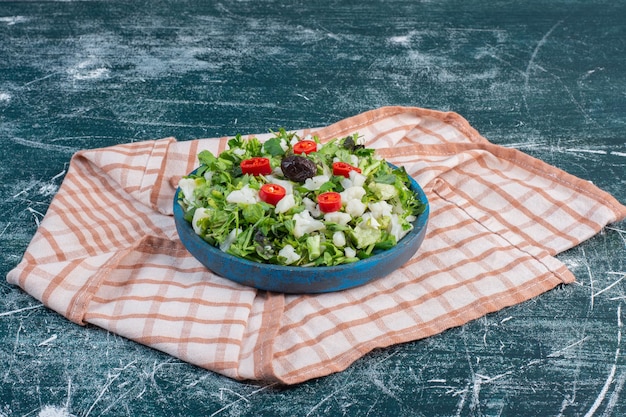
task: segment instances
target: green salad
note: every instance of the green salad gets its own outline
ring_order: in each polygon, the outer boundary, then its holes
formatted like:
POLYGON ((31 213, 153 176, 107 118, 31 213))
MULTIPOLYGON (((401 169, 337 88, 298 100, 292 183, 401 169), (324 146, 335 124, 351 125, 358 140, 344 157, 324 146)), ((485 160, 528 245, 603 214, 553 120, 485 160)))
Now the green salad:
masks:
POLYGON ((410 187, 410 180, 404 168, 393 168, 372 149, 362 145, 358 134, 321 143, 317 137, 301 138, 294 133, 281 129, 264 143, 255 138, 244 139, 240 134, 228 142, 229 148, 217 156, 206 150, 198 154, 200 168, 179 181, 178 202, 183 209, 185 218, 201 238, 225 252, 252 261, 282 265, 313 266, 332 266, 356 261, 369 257, 376 251, 391 249, 413 228, 412 223, 426 207, 410 187))

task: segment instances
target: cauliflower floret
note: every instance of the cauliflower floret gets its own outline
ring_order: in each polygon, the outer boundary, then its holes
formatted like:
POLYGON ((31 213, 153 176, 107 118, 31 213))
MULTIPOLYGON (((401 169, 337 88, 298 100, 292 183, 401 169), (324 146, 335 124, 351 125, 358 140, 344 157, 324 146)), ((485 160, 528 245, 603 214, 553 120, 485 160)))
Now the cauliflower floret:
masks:
POLYGON ((198 185, 198 180, 193 178, 183 178, 179 181, 178 185, 183 194, 183 200, 186 204, 196 206, 196 201, 194 196, 194 192, 198 185))
POLYGON ((307 178, 303 186, 308 190, 313 191, 318 190, 322 185, 330 180, 329 176, 325 175, 320 175, 309 178, 307 178))
POLYGON ((199 221, 210 216, 210 210, 206 208, 197 208, 194 213, 193 218, 191 223, 195 233, 199 235, 204 231, 202 229, 198 224, 199 221))
POLYGON ((284 263, 288 265, 298 261, 301 257, 295 250, 295 249, 292 245, 288 244, 287 244, 278 252, 278 256, 286 259, 284 263))
POLYGON ((228 202, 238 204, 236 203, 249 204, 254 204, 260 201, 257 190, 250 188, 247 183, 244 187, 239 190, 235 190, 229 193, 225 200, 228 202))
POLYGON ((356 255, 356 250, 353 248, 348 246, 344 248, 344 255, 348 258, 354 258, 356 255))
POLYGON ((278 213, 284 213, 290 209, 295 206, 295 199, 293 194, 289 194, 284 197, 276 204, 275 208, 275 212, 278 213))
POLYGON ((320 217, 322 213, 319 208, 318 204, 306 196, 302 201, 305 206, 305 207, 310 213, 313 217, 318 218, 320 217))
POLYGON ((411 229, 412 231, 413 226, 409 224, 411 227, 405 230, 402 224, 405 224, 397 214, 393 213, 391 216, 391 220, 388 227, 388 231, 391 235, 395 237, 398 243, 411 229))
POLYGON ((352 182, 353 187, 354 186, 361 187, 365 184, 367 177, 364 175, 360 173, 355 170, 351 170, 349 173, 349 177, 352 182))
POLYGON ((336 223, 344 226, 348 223, 349 223, 352 218, 349 214, 344 212, 336 211, 337 212, 332 212, 324 214, 324 220, 328 222, 336 223))
POLYGON ((322 221, 314 219, 308 211, 305 210, 301 212, 294 214, 293 219, 295 223, 294 229, 293 233, 296 238, 300 238, 306 234, 316 231, 325 229, 325 225, 322 221))
POLYGON ((378 202, 369 203, 368 208, 371 213, 373 217, 378 218, 385 216, 390 216, 393 210, 393 206, 385 201, 380 201, 378 202))
POLYGON ((353 199, 348 201, 345 208, 345 212, 347 213, 354 218, 362 216, 365 211, 367 207, 364 203, 359 200, 361 199, 353 199))
POLYGON ((371 212, 367 212, 363 214, 361 223, 358 224, 361 225, 367 225, 367 226, 375 229, 379 229, 381 225, 380 224, 377 220, 372 214, 371 212))
POLYGON ((336 231, 338 232, 334 232, 332 240, 334 245, 338 247, 342 247, 346 245, 346 240, 345 233, 342 231, 336 231))
POLYGON ((366 194, 366 190, 361 186, 353 186, 346 189, 340 193, 342 201, 348 202, 351 200, 361 200, 364 195, 366 194))

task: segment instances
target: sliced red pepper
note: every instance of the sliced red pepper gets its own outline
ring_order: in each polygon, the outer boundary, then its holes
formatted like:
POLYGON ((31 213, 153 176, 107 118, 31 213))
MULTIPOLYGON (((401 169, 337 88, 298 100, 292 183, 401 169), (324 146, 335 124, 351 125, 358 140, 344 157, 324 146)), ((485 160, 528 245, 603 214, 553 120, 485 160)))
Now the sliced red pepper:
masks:
POLYGON ((359 173, 361 173, 361 169, 357 167, 351 165, 344 162, 334 162, 333 165, 333 174, 338 176, 341 175, 349 179, 349 175, 350 171, 355 171, 359 173))
POLYGON ((309 154, 309 153, 317 151, 317 144, 315 141, 311 140, 301 140, 293 145, 293 152, 298 155, 303 154, 301 153, 309 154))
POLYGON ((341 196, 338 192, 325 192, 318 195, 317 199, 318 205, 319 203, 319 208, 322 212, 327 213, 334 212, 340 210, 342 205, 341 196))
POLYGON ((241 161, 240 166, 243 174, 260 175, 267 175, 271 173, 272 169, 270 165, 270 161, 268 158, 260 157, 254 157, 241 161))
POLYGON ((281 199, 285 197, 286 193, 285 188, 277 184, 270 183, 262 185, 259 191, 259 198, 263 201, 269 204, 276 205, 281 199))

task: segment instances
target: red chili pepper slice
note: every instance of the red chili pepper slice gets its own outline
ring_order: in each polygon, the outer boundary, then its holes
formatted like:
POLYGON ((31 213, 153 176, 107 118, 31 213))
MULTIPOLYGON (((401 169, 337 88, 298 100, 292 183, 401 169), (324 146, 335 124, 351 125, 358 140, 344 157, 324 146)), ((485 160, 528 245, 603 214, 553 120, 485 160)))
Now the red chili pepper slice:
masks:
POLYGON ((293 152, 298 155, 303 153, 308 154, 317 151, 317 144, 315 141, 311 140, 301 140, 293 145, 293 152))
POLYGON ((263 201, 269 204, 276 205, 281 199, 285 197, 286 193, 285 188, 277 184, 270 183, 262 185, 259 191, 259 198, 263 201))
POLYGON ((341 175, 349 179, 349 175, 350 171, 355 171, 359 173, 361 173, 361 169, 357 167, 351 165, 344 162, 334 162, 332 166, 333 166, 333 174, 338 176, 341 175))
POLYGON ((271 173, 272 169, 270 165, 270 161, 268 158, 260 157, 254 157, 241 161, 240 166, 243 174, 260 175, 267 175, 271 173))
POLYGON ((327 213, 334 212, 340 210, 342 205, 341 196, 338 192, 325 192, 318 195, 317 200, 319 207, 322 212, 327 213))

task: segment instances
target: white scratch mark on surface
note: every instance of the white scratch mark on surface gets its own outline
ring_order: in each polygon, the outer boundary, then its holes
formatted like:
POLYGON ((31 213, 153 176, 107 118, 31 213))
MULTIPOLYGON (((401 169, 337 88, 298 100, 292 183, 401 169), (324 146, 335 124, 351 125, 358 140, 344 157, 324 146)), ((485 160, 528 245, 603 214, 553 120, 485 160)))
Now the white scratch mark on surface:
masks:
POLYGON ((14 25, 18 23, 23 23, 28 21, 31 20, 24 16, 9 16, 5 17, 0 17, 0 23, 7 24, 5 25, 10 26, 14 25))
POLYGON ((589 339, 589 335, 575 342, 568 345, 563 348, 556 351, 546 356, 550 358, 559 356, 561 353, 567 350, 584 342, 588 339, 589 339))
POLYGON ((25 311, 36 309, 44 306, 42 305, 44 304, 40 304, 38 305, 26 307, 20 309, 4 312, 0 313, 0 317, 12 315, 18 313, 25 311))
POLYGON ((51 151, 56 151, 70 153, 75 153, 77 149, 70 147, 59 145, 55 145, 38 142, 20 138, 13 137, 8 139, 17 144, 33 148, 37 148, 46 150, 51 151))
POLYGON ((626 381, 626 372, 622 372, 618 378, 615 384, 615 388, 609 399, 607 406, 602 416, 607 417, 613 415, 612 411, 615 406, 618 402, 621 392, 626 381))
POLYGON ((462 394, 457 404, 456 410, 455 417, 460 417, 464 407, 467 397, 467 395, 469 391, 469 384, 467 384, 465 388, 461 391, 454 393, 453 396, 457 395, 462 394))
POLYGON ((500 321, 500 324, 503 324, 513 319, 513 317, 511 316, 509 316, 505 318, 500 321))
POLYGON ((569 148, 564 150, 565 152, 580 153, 587 153, 596 154, 607 155, 608 152, 603 150, 584 149, 574 148, 569 148))
POLYGON ((47 339, 39 343, 37 346, 40 347, 49 345, 49 344, 57 339, 57 334, 55 334, 53 335, 47 339))
POLYGON ((332 392, 323 398, 309 410, 305 417, 309 416, 322 405, 330 399, 334 397, 337 393, 342 391, 346 389, 349 385, 343 385, 343 386, 336 390, 332 392))
POLYGON ((69 407, 71 399, 71 392, 72 382, 71 378, 68 378, 67 393, 67 395, 65 407, 67 409, 69 409, 69 407))
POLYGON ((250 402, 250 400, 244 396, 230 389, 226 388, 220 388, 220 400, 223 400, 223 394, 224 392, 228 392, 233 394, 236 396, 240 397, 241 399, 242 400, 248 403, 250 402))
POLYGON ((4 92, 0 92, 0 102, 9 102, 11 99, 11 95, 8 93, 4 92))
POLYGON ((38 228, 40 225, 40 221, 38 216, 41 216, 42 220, 44 218, 44 214, 30 207, 27 207, 26 210, 28 210, 33 216, 35 222, 38 228))
MULTIPOLYGON (((236 404, 243 400, 241 399, 243 398, 238 398, 238 399, 228 404, 211 414, 209 417, 213 417, 217 415, 231 407, 236 404)), ((262 387, 254 391, 253 391, 245 396, 247 398, 252 396, 267 389, 272 387, 277 384, 271 384, 262 387)))
POLYGON ((531 55, 531 56, 524 73, 524 93, 523 98, 525 107, 528 110, 526 95, 529 87, 529 82, 531 69, 535 66, 535 61, 539 51, 543 46, 546 42, 549 37, 552 33, 563 21, 561 20, 551 27, 544 35, 537 44, 531 55))
POLYGON ((38 78, 30 81, 24 84, 24 86, 28 86, 38 82, 41 81, 45 80, 59 74, 59 72, 55 72, 42 77, 38 78))
POLYGON ((8 222, 2 231, 1 233, 0 231, 0 237, 2 237, 11 224, 11 222, 8 222))
POLYGON ((605 292, 613 287, 623 280, 625 277, 626 279, 626 274, 622 274, 624 275, 616 281, 609 285, 603 289, 597 292, 592 296, 595 297, 605 292))
POLYGON ((94 401, 90 407, 84 415, 86 417, 92 412, 97 403, 98 403, 110 386, 122 373, 136 362, 136 359, 126 365, 120 369, 118 373, 114 375, 108 375, 108 379, 101 390, 99 394, 94 401))
POLYGON ((594 306, 594 295, 595 291, 594 286, 594 279, 593 274, 591 270, 591 268, 587 260, 586 254, 584 248, 581 248, 582 254, 583 262, 587 270, 588 275, 590 280, 590 288, 591 292, 590 301, 590 310, 593 310, 594 306))
POLYGON ((585 417, 589 417, 593 416, 604 400, 612 383, 613 383, 620 353, 622 323, 621 316, 621 304, 619 304, 617 310, 617 324, 618 328, 617 337, 617 346, 614 357, 614 362, 610 370, 606 380, 598 396, 589 410, 585 415, 585 417))
POLYGON ((623 152, 611 151, 610 154, 611 155, 619 156, 622 157, 626 157, 626 153, 623 152))

